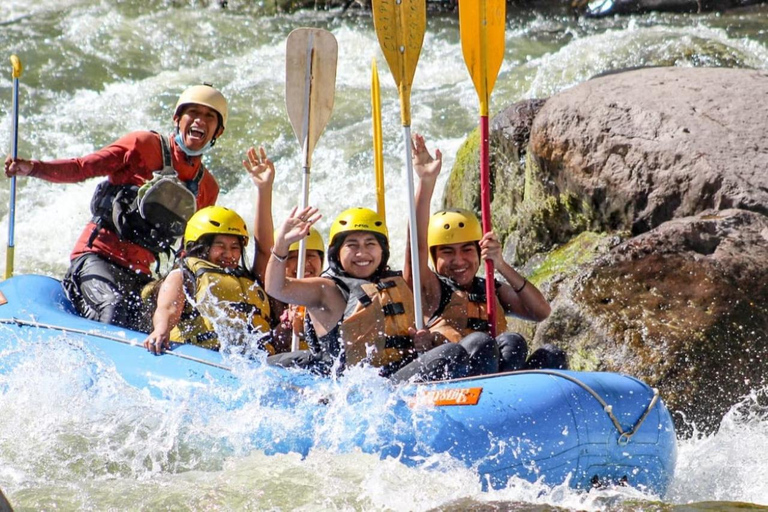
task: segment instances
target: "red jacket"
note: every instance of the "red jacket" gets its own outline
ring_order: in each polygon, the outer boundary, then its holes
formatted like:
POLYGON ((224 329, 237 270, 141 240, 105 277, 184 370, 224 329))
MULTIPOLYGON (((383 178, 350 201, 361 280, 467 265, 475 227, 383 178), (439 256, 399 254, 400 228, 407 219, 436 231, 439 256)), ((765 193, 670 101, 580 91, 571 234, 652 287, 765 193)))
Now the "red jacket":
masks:
MULTIPOLYGON (((159 135, 145 131, 131 133, 100 150, 84 157, 46 162, 34 161, 31 176, 57 183, 74 183, 98 176, 108 176, 109 181, 114 184, 140 185, 152 178, 153 172, 163 168, 162 150, 159 135)), ((101 229, 89 248, 88 241, 95 227, 94 222, 88 222, 69 257, 73 259, 87 252, 96 253, 121 266, 146 274, 151 274, 150 266, 156 258, 150 251, 136 244, 122 240, 112 231, 101 229)), ((202 165, 201 157, 189 157, 177 146, 173 137, 169 136, 172 164, 182 181, 192 180, 202 165)), ((216 180, 208 170, 204 168, 204 174, 199 184, 197 199, 197 209, 216 204, 219 189, 216 180)))

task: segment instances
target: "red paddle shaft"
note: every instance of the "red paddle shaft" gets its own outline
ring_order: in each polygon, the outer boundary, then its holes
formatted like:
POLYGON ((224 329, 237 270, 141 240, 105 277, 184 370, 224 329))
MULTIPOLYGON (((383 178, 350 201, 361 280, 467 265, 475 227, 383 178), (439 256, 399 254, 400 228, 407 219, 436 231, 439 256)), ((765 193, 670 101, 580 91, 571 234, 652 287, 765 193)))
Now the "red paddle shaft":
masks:
MULTIPOLYGON (((481 137, 480 158, 481 204, 482 228, 483 234, 492 230, 490 202, 491 191, 490 186, 489 151, 489 116, 480 116, 480 133, 481 137)), ((495 338, 496 334, 496 311, 494 265, 492 260, 486 258, 485 262, 486 282, 486 306, 487 310, 490 334, 495 338)))

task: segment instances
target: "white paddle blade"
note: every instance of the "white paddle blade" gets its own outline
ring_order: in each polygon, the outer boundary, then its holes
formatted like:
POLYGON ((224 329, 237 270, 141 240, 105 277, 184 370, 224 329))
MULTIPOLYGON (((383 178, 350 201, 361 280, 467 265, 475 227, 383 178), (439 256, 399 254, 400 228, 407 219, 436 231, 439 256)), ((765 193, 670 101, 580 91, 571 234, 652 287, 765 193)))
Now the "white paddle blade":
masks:
POLYGON ((304 151, 305 159, 305 167, 309 167, 312 152, 332 113, 335 93, 335 85, 338 51, 336 38, 328 30, 313 28, 297 28, 289 34, 286 44, 286 106, 289 118, 295 134, 304 151))

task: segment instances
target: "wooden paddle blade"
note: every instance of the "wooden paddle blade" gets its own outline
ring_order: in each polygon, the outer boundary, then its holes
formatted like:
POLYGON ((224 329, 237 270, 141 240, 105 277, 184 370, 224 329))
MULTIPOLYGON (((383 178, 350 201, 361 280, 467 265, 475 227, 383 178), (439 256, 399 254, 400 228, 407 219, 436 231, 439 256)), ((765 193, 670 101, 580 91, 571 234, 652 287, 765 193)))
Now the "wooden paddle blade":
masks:
POLYGON ((399 91, 401 104, 401 116, 404 126, 410 126, 410 98, 411 86, 419 58, 426 27, 426 0, 373 0, 372 7, 374 25, 381 48, 399 91))
POLYGON ((475 86, 481 105, 481 115, 488 115, 488 108, 489 98, 494 86, 504 56, 505 42, 505 0, 459 0, 460 37, 464 59, 475 86))
POLYGON ((336 38, 328 30, 313 28, 297 28, 289 34, 286 44, 286 106, 289 118, 295 134, 304 151, 305 167, 309 167, 314 146, 327 123, 333 110, 338 51, 336 38))

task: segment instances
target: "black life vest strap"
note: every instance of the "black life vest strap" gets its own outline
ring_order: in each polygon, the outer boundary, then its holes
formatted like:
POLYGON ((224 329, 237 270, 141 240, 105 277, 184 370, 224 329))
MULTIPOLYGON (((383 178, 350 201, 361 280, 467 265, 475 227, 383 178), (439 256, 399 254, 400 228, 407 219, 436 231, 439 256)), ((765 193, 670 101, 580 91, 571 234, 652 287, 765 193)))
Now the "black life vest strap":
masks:
POLYGON ((391 336, 386 338, 385 344, 385 348, 391 348, 403 350, 404 349, 408 349, 413 347, 413 340, 408 336, 401 335, 397 336, 391 336))
POLYGON ((393 281, 380 281, 376 283, 376 286, 377 290, 381 291, 390 288, 397 286, 395 285, 397 284, 393 281))
POLYGON ((486 294, 484 293, 471 293, 471 292, 467 294, 467 297, 470 302, 479 303, 485 303, 486 301, 486 294))
POLYGON ((406 312, 404 305, 400 302, 395 303, 390 303, 383 306, 382 309, 386 317, 387 316, 393 316, 403 314, 406 312))
POLYGON ((487 320, 476 318, 467 318, 467 328, 473 331, 477 331, 488 332, 489 330, 489 324, 487 320))

